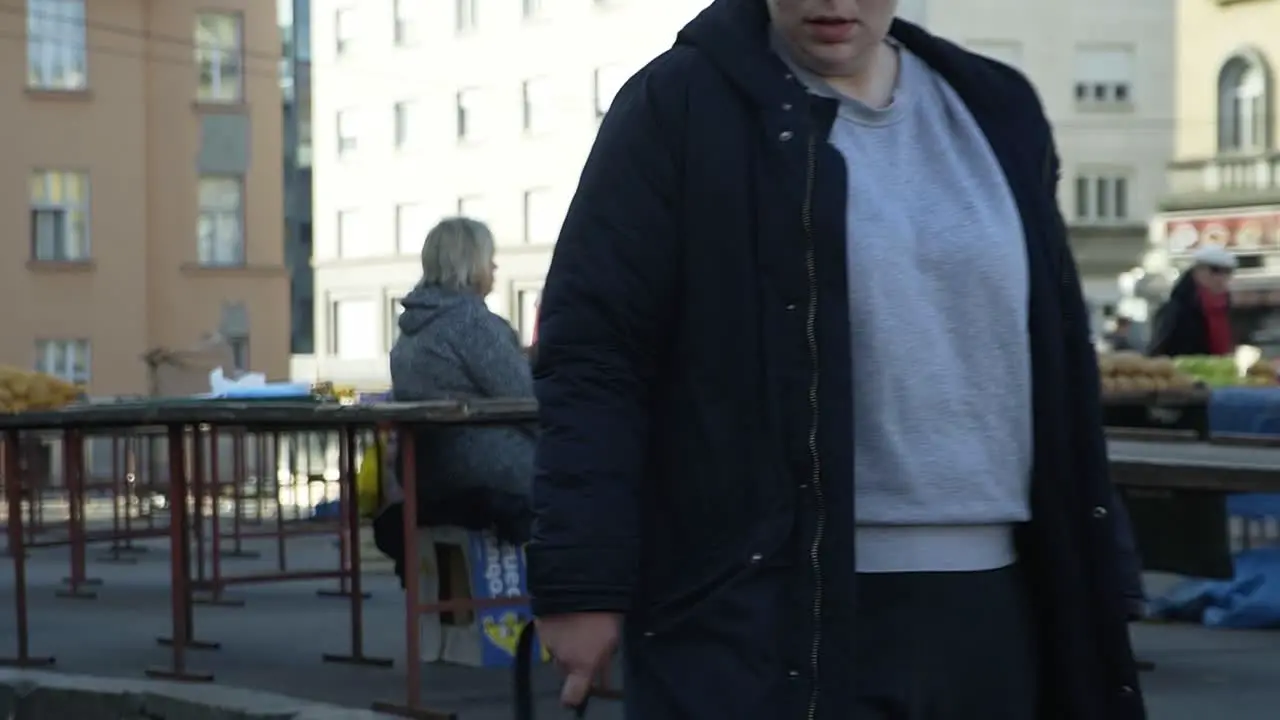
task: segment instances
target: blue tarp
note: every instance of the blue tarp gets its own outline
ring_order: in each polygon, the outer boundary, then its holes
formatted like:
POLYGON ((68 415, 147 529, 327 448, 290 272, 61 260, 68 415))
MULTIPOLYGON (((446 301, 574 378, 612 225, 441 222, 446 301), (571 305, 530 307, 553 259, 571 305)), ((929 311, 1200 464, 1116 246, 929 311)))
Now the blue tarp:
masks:
MULTIPOLYGON (((1149 603, 1150 613, 1156 617, 1197 622, 1213 627, 1249 629, 1280 628, 1280 547, 1244 551, 1234 556, 1235 578, 1227 581, 1188 579, 1163 596, 1149 603)), ((1253 388, 1220 388, 1212 393, 1208 409, 1209 431, 1213 433, 1264 435, 1280 435, 1280 388, 1253 388)), ((1227 497, 1227 514, 1250 520, 1280 516, 1280 494, 1240 494, 1227 497)))
POLYGON ((1227 581, 1186 580, 1161 597, 1149 603, 1150 614, 1154 617, 1200 623, 1210 627, 1245 629, 1280 628, 1280 548, 1267 548, 1238 553, 1234 559, 1236 577, 1227 581))

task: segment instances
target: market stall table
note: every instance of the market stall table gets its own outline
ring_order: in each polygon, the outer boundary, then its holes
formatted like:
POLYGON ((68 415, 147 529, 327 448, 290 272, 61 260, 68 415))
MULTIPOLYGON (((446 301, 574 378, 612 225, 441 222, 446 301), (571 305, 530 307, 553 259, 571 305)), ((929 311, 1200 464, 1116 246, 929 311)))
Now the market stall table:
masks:
MULTIPOLYGON (((213 676, 187 668, 185 649, 199 646, 192 633, 189 501, 193 468, 203 466, 198 460, 202 440, 215 428, 266 433, 309 429, 335 431, 342 435, 341 515, 350 538, 359 537, 359 515, 351 436, 355 431, 383 427, 407 430, 426 424, 502 424, 528 421, 536 417, 536 403, 531 399, 506 399, 350 405, 303 400, 223 400, 185 399, 162 401, 79 405, 59 410, 0 415, 0 431, 3 435, 5 490, 9 510, 8 529, 15 580, 18 654, 5 664, 29 667, 52 663, 52 658, 33 657, 29 652, 25 566, 22 523, 22 473, 18 460, 23 433, 46 431, 61 433, 65 442, 90 432, 162 427, 168 436, 172 606, 172 666, 147 672, 152 675, 188 680, 209 680, 213 676), (188 463, 188 441, 195 461, 188 463)), ((416 577, 406 581, 407 703, 385 708, 409 716, 431 717, 441 715, 421 708, 418 684, 418 615, 474 608, 484 601, 452 600, 432 605, 419 604, 416 577)), ((351 552, 347 566, 330 575, 348 580, 352 620, 352 653, 345 657, 325 656, 331 661, 386 665, 390 662, 362 654, 362 599, 359 552, 351 552)), ((406 534, 416 531, 416 483, 404 483, 406 534)), ((403 444, 404 477, 416 477, 413 443, 403 444)), ((417 569, 416 544, 407 542, 406 566, 417 569)), ((510 605, 526 602, 523 597, 502 600, 510 605)))

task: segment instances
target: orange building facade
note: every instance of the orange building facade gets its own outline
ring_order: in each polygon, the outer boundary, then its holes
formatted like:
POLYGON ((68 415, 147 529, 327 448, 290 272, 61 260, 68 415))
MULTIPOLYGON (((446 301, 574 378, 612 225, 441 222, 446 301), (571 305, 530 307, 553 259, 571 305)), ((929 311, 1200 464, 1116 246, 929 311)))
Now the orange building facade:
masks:
POLYGON ((261 0, 16 0, 0 7, 0 232, 0 304, 0 363, 32 368, 84 383, 93 395, 191 392, 206 387, 208 371, 217 366, 265 372, 271 378, 286 378, 289 364, 289 280, 284 264, 282 162, 282 104, 278 65, 281 47, 274 3, 261 0))

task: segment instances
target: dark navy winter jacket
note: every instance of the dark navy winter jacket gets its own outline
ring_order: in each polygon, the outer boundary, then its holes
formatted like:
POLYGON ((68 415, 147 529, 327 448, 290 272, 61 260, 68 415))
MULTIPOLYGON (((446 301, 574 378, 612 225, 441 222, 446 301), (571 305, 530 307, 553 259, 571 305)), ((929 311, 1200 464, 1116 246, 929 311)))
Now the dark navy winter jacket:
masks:
MULTIPOLYGON (((876 659, 854 657, 856 625, 850 347, 844 232, 847 173, 841 155, 825 141, 836 111, 828 100, 809 96, 768 49, 765 0, 718 0, 680 33, 677 44, 627 82, 604 120, 561 233, 542 299, 536 386, 542 425, 534 487, 535 535, 528 549, 529 583, 540 616, 589 610, 626 612, 627 717, 642 720, 844 720, 859 665, 876 659)), ((994 149, 1020 209, 1029 259, 1035 453, 1031 520, 1019 534, 1019 554, 1029 576, 1041 636, 1044 719, 1140 720, 1144 715, 1126 630, 1094 356, 1079 283, 1055 199, 1058 164, 1048 124, 1033 89, 1019 73, 898 21, 892 35, 942 75, 970 108, 994 149)))

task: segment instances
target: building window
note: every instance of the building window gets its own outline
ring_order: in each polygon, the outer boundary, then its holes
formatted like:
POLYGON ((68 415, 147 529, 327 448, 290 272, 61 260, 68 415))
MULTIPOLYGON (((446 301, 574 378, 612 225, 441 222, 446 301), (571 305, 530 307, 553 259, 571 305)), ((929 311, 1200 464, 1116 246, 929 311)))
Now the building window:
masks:
POLYGON ((526 191, 523 198, 524 242, 529 243, 554 243, 559 230, 559 224, 551 209, 551 192, 543 187, 526 191))
POLYGON ((541 291, 531 289, 527 290, 518 290, 517 295, 517 326, 522 343, 526 347, 536 342, 537 332, 537 320, 541 291))
POLYGON ((1022 44, 1012 41, 998 41, 980 40, 967 43, 968 50, 987 57, 1014 68, 1020 68, 1022 64, 1022 44))
POLYGON ((620 67, 616 66, 605 66, 594 70, 594 101, 596 117, 601 118, 605 115, 618 91, 626 79, 620 67))
POLYGON ((397 249, 400 254, 412 254, 420 252, 427 231, 425 206, 419 204, 399 204, 395 210, 397 249))
POLYGON ((552 111, 551 84, 546 78, 536 78, 524 81, 522 85, 522 126, 525 132, 534 134, 543 133, 550 129, 550 116, 552 111))
POLYGON ((426 5, 420 0, 394 0, 394 35, 395 43, 399 46, 409 46, 416 45, 419 40, 419 7, 426 5))
POLYGON ((478 8, 479 0, 454 0, 455 10, 455 27, 458 32, 465 32, 477 30, 478 25, 478 8))
POLYGON ((393 297, 389 299, 388 308, 388 325, 387 329, 388 345, 388 351, 400 337, 399 319, 404 311, 404 307, 402 303, 403 298, 397 297, 393 297))
POLYGON ((91 367, 90 341, 85 339, 62 340, 37 340, 35 350, 35 370, 76 384, 86 384, 90 381, 91 367))
POLYGON ((1077 105, 1085 109, 1125 106, 1132 102, 1134 67, 1134 57, 1132 48, 1104 46, 1077 47, 1075 57, 1075 78, 1074 95, 1077 105))
POLYGON ((228 266, 243 265, 245 261, 244 215, 243 208, 243 182, 241 178, 221 176, 204 176, 199 179, 198 264, 206 266, 228 266))
POLYGON ((1075 216, 1080 222, 1102 224, 1123 222, 1129 219, 1129 177, 1127 173, 1099 172, 1078 175, 1075 180, 1075 216))
POLYGON ((1224 65, 1219 74, 1219 100, 1218 119, 1220 152, 1260 152, 1270 147, 1269 118, 1270 93, 1269 70, 1260 57, 1235 56, 1224 65))
POLYGON ((457 139, 461 142, 477 141, 481 136, 481 129, 480 106, 481 94, 478 89, 465 89, 459 91, 456 96, 456 129, 457 139))
POLYGON ((343 210, 338 212, 337 219, 337 251, 338 257, 359 257, 365 255, 364 249, 369 245, 360 237, 361 227, 361 218, 358 210, 343 210))
POLYGON ((487 213, 483 196, 476 195, 458 197, 457 206, 457 215, 463 217, 485 222, 487 213))
POLYGON ((298 166, 302 168, 310 168, 312 164, 313 143, 312 138, 312 123, 310 103, 303 103, 297 106, 298 113, 297 120, 297 138, 296 161, 298 166))
POLYGON ((33 89, 56 91, 84 90, 87 86, 85 0, 27 0, 26 30, 27 42, 28 85, 33 89))
POLYGON ((30 208, 31 257, 38 261, 78 261, 88 259, 90 254, 89 239, 89 181, 87 175, 73 172, 37 171, 30 176, 29 202, 30 208))
POLYGON ((358 145, 358 139, 356 115, 355 110, 342 110, 337 113, 336 119, 337 141, 337 149, 339 157, 356 152, 358 145))
POLYGON ((244 89, 242 17, 238 14, 218 13, 201 13, 196 16, 195 27, 195 58, 199 71, 198 100, 202 102, 227 103, 242 102, 244 89))
POLYGON ((331 354, 342 359, 365 359, 377 357, 381 352, 377 344, 378 319, 375 301, 371 299, 359 298, 331 301, 329 324, 329 349, 331 354))
POLYGON ((351 7, 344 7, 335 11, 334 31, 335 33, 335 53, 340 56, 346 54, 354 47, 355 37, 355 9, 351 7))
POLYGON ((394 107, 394 140, 396 148, 404 148, 411 145, 414 137, 413 122, 416 112, 417 104, 412 102, 397 102, 394 107))
POLYGON ((541 16, 543 11, 543 4, 541 0, 522 0, 522 12, 524 19, 528 20, 537 18, 541 16))

